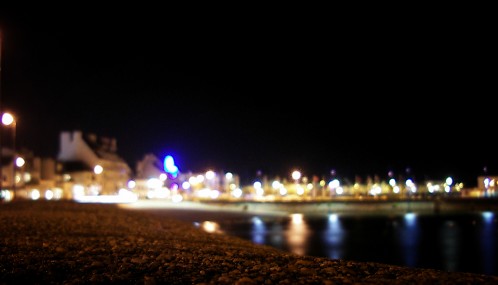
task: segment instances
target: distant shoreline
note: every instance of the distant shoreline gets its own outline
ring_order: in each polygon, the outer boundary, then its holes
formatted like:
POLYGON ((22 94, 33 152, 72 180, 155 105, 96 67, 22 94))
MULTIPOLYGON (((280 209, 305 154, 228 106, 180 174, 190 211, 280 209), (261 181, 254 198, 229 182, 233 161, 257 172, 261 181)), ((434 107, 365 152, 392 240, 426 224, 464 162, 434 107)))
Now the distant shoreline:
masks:
POLYGON ((321 201, 274 201, 270 202, 254 201, 220 201, 216 200, 194 201, 185 201, 178 203, 174 203, 169 201, 153 200, 144 200, 133 203, 128 207, 149 209, 158 208, 168 208, 214 211, 226 211, 238 213, 274 215, 283 216, 295 213, 302 213, 308 215, 341 214, 342 215, 403 215, 408 213, 423 214, 441 214, 464 213, 474 213, 488 211, 498 211, 498 198, 447 198, 443 199, 417 199, 383 200, 367 199, 363 200, 355 199, 348 199, 321 201))
POLYGON ((468 213, 471 212, 494 211, 498 211, 498 198, 448 198, 446 199, 416 199, 412 200, 408 199, 396 200, 375 200, 371 199, 365 200, 351 199, 326 201, 280 202, 229 202, 207 201, 202 202, 202 203, 223 208, 239 209, 243 211, 270 212, 290 213, 303 213, 308 215, 337 213, 337 214, 360 215, 370 214, 379 215, 387 215, 413 213, 420 214, 468 213))

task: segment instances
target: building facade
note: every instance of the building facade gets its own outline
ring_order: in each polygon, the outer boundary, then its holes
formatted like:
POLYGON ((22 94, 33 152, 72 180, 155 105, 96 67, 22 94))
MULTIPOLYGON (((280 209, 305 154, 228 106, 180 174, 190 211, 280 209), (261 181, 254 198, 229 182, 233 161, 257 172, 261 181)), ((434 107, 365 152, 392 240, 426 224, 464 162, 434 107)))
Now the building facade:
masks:
POLYGON ((117 143, 115 138, 99 137, 94 134, 84 134, 79 130, 70 132, 66 131, 60 133, 60 145, 57 160, 61 165, 61 170, 64 183, 69 183, 72 188, 72 195, 114 195, 118 193, 120 189, 125 188, 132 175, 131 169, 125 161, 117 153, 117 143))

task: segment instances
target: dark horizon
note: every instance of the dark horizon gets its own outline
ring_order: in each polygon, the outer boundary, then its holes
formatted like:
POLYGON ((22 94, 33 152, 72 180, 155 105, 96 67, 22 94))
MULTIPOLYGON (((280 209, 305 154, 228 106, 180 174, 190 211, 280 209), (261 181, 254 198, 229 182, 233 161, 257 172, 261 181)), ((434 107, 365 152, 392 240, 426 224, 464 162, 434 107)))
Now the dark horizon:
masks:
POLYGON ((81 15, 50 14, 2 10, 0 29, 2 37, 2 63, 0 109, 16 113, 18 120, 18 145, 32 149, 37 156, 57 156, 60 131, 76 131, 117 138, 118 152, 132 167, 148 152, 161 158, 168 154, 173 155, 181 171, 201 172, 211 168, 233 172, 245 177, 254 177, 260 171, 271 176, 289 176, 292 169, 298 168, 309 175, 327 175, 334 169, 338 177, 371 176, 387 177, 389 171, 405 176, 407 168, 418 179, 443 179, 450 176, 469 185, 476 185, 478 175, 498 173, 498 158, 493 138, 495 115, 488 99, 496 90, 489 68, 489 47, 466 20, 448 28, 443 20, 435 17, 424 26, 409 21, 395 25, 378 21, 353 25, 334 31, 331 43, 330 28, 319 20, 302 23, 288 19, 264 18, 255 25, 250 18, 231 17, 227 21, 185 16, 182 20, 154 13, 132 19, 122 14, 111 17, 104 12, 81 15))

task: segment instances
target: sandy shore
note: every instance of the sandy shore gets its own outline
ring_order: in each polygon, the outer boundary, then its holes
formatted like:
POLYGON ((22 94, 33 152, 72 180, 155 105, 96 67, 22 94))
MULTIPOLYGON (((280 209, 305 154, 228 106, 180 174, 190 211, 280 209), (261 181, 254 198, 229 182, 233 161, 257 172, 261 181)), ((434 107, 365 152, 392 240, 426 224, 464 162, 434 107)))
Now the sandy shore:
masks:
POLYGON ((7 284, 228 284, 498 284, 498 277, 465 273, 458 273, 424 269, 416 269, 377 263, 363 263, 295 255, 233 237, 207 233, 189 223, 140 211, 132 211, 110 204, 80 204, 68 201, 16 201, 0 204, 0 240, 1 244, 0 267, 0 284, 7 284))

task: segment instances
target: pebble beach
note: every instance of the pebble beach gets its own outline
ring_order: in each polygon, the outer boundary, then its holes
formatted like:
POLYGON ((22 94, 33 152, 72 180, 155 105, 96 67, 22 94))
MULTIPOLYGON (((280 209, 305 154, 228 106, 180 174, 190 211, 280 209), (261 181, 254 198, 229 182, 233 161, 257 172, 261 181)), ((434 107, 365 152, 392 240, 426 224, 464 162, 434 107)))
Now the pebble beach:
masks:
POLYGON ((205 232, 191 224, 175 219, 151 214, 145 211, 127 210, 114 204, 78 203, 71 201, 39 201, 16 200, 0 204, 0 241, 1 245, 0 266, 0 284, 498 284, 498 277, 494 276, 403 267, 385 264, 300 256, 230 236, 205 232))

